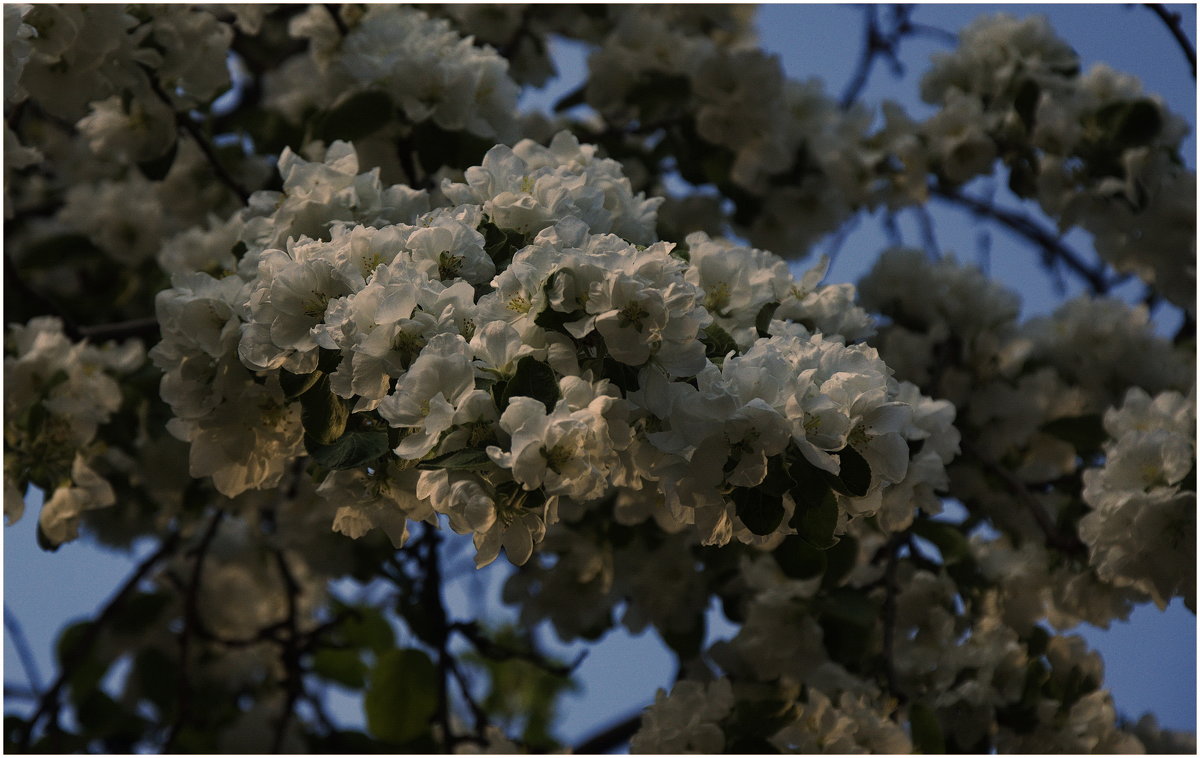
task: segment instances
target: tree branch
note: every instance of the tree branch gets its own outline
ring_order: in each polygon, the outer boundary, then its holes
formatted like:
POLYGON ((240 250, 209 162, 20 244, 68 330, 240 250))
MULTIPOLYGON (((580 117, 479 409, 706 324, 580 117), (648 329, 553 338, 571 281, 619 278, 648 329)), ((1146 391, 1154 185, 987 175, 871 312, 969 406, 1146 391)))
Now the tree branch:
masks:
POLYGON ((1145 3, 1145 6, 1159 17, 1167 27, 1187 59, 1189 63, 1194 80, 1197 76, 1197 62, 1196 51, 1183 29, 1181 15, 1170 11, 1162 4, 1145 3))
POLYGON ((573 753, 578 755, 607 753, 629 741, 638 730, 642 720, 643 710, 639 710, 604 728, 585 740, 573 749, 573 753))
POLYGON ((296 703, 303 692, 302 672, 300 665, 301 650, 299 645, 298 620, 298 598, 301 590, 284 557, 282 549, 275 549, 274 553, 279 570, 284 583, 287 601, 287 614, 284 627, 289 631, 283 642, 281 657, 285 672, 284 684, 286 692, 285 703, 276 726, 272 742, 271 752, 278 755, 282 750, 287 728, 292 718, 296 703))
POLYGON ((886 685, 890 694, 902 703, 906 698, 900 690, 895 668, 894 647, 896 616, 896 596, 899 590, 897 576, 898 550, 904 539, 904 534, 893 535, 887 546, 887 561, 884 574, 885 594, 882 611, 883 637, 882 643, 886 685))
POLYGON ((1075 534, 1065 534, 1058 529, 1042 505, 1016 476, 1006 468, 984 457, 971 441, 965 435, 960 443, 964 453, 977 461, 989 473, 1000 479, 1008 490, 1031 515, 1045 536, 1045 545, 1067 553, 1086 554, 1088 548, 1075 534))
POLYGON ((218 160, 212 146, 200 131, 195 122, 184 112, 176 111, 174 103, 161 86, 154 71, 143 64, 141 67, 146 75, 150 87, 156 96, 172 110, 177 126, 181 128, 192 138, 207 160, 219 180, 238 197, 242 205, 248 204, 249 194, 218 160))
POLYGON ((114 339, 123 339, 136 337, 150 339, 160 336, 160 327, 156 317, 147 317, 100 325, 79 327, 78 331, 82 338, 86 338, 98 342, 114 339))
POLYGON ((198 606, 199 591, 203 573, 203 567, 207 554, 224 514, 224 510, 218 509, 212 517, 195 550, 195 561, 185 595, 184 624, 179 640, 180 657, 177 687, 178 706, 176 717, 163 747, 163 752, 170 751, 190 716, 191 697, 190 674, 190 642, 199 619, 198 606))
POLYGON ((929 189, 934 195, 971 212, 977 216, 985 217, 997 222, 1039 246, 1049 260, 1063 263, 1086 282, 1093 294, 1101 295, 1109 293, 1110 285, 1103 273, 1103 267, 1096 269, 1088 266, 1079 254, 1063 243, 1057 235, 1039 225, 1032 219, 1020 213, 1002 209, 982 200, 971 197, 941 183, 934 183, 929 189))
POLYGON ((41 677, 31 648, 21 625, 6 603, 4 609, 4 626, 8 634, 9 640, 13 643, 24 671, 29 682, 32 692, 36 693, 42 690, 41 677))
POLYGON ((102 629, 118 611, 128 596, 146 576, 155 565, 174 552, 180 539, 179 532, 171 532, 164 540, 159 549, 139 563, 134 572, 117 591, 94 621, 90 623, 79 641, 65 658, 62 669, 52 685, 41 697, 37 710, 26 725, 19 739, 14 740, 24 753, 28 751, 37 723, 48 714, 53 713, 56 719, 59 706, 58 698, 64 686, 76 669, 84 660, 96 642, 102 629))

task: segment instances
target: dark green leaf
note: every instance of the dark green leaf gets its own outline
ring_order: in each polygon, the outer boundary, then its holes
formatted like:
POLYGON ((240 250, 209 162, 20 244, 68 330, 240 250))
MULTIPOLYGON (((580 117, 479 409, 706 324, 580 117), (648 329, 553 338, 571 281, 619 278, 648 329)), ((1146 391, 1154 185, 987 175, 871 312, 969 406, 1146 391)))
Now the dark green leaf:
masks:
POLYGON ((173 140, 169 148, 162 154, 156 158, 136 163, 139 170, 149 181, 160 181, 166 177, 174 162, 178 147, 178 140, 173 140))
POLYGON ((737 345, 733 338, 722 328, 715 323, 713 323, 706 327, 701 340, 706 348, 706 356, 715 364, 720 365, 728 354, 732 351, 736 356, 738 352, 737 345))
POLYGON ((871 471, 868 463, 857 450, 848 445, 836 453, 840 461, 840 470, 838 475, 827 475, 827 480, 832 488, 841 493, 854 497, 863 497, 867 492, 871 482, 871 471))
POLYGON ((827 565, 822 581, 822 588, 829 589, 836 587, 847 577, 856 564, 858 553, 858 544, 856 539, 846 534, 832 547, 822 553, 826 559, 827 565))
POLYGON ((826 570, 828 563, 827 555, 828 551, 819 550, 797 535, 790 535, 771 553, 785 575, 794 579, 809 579, 817 576, 826 570))
POLYGON ((936 714, 932 708, 923 701, 916 701, 909 707, 909 715, 913 745, 918 752, 925 754, 946 754, 946 746, 941 727, 936 714))
POLYGON ((282 368, 279 373, 280 386, 284 393, 285 400, 291 400, 299 397, 304 394, 315 385, 325 375, 319 370, 306 374, 295 374, 282 368))
POLYGON ((924 519, 920 519, 914 522, 912 529, 915 534, 933 543, 938 549, 941 554, 943 563, 948 566, 955 564, 970 556, 970 548, 968 540, 958 528, 951 524, 924 519))
POLYGON ((352 94, 344 98, 318 120, 315 130, 316 137, 329 143, 335 140, 357 140, 370 134, 391 122, 394 112, 394 108, 391 98, 383 91, 369 90, 352 94))
POLYGON ((347 401, 334 394, 330 389, 329 377, 322 375, 301 398, 301 419, 307 438, 311 438, 322 445, 330 445, 343 436, 349 416, 349 406, 347 401))
POLYGON ((380 656, 372 670, 364 701, 364 706, 368 731, 378 738, 392 743, 403 744, 411 741, 430 730, 432 720, 437 708, 438 676, 433 663, 424 652, 414 649, 389 650, 380 656))
POLYGON ((824 615, 863 629, 873 628, 880 615, 880 608, 862 591, 846 587, 833 589, 816 601, 817 610, 824 615))
POLYGON ((770 323, 774 316, 774 314, 781 304, 775 301, 764 304, 756 316, 755 322, 755 326, 757 333, 760 338, 766 338, 770 336, 769 331, 770 323))
POLYGON ((773 533, 782 521, 785 512, 781 496, 768 494, 760 486, 750 488, 735 488, 731 494, 738 517, 751 532, 760 536, 773 533))
POLYGON ((472 448, 465 448, 421 461, 417 467, 424 469, 474 470, 486 470, 495 466, 484 450, 472 448))
POLYGON ((363 687, 365 680, 367 668, 358 651, 353 649, 343 649, 321 648, 313 655, 312 664, 312 669, 314 673, 330 681, 355 689, 363 687))
POLYGON ((364 647, 379 653, 395 646, 395 636, 393 628, 381 611, 370 606, 354 606, 345 610, 349 617, 337 626, 340 639, 346 644, 353 647, 364 647))
POLYGON ((1139 99, 1124 106, 1116 123, 1114 138, 1118 145, 1125 148, 1146 146, 1162 131, 1163 119, 1159 106, 1151 100, 1139 99))
POLYGON ((122 605, 119 613, 115 615, 112 621, 112 627, 114 631, 124 633, 142 633, 153 625, 162 613, 171 603, 172 597, 164 591, 155 593, 138 593, 133 595, 122 605))
POLYGON ((563 96, 553 104, 553 109, 554 113, 559 113, 585 103, 586 101, 586 87, 582 85, 563 96))
POLYGON ((824 550, 833 546, 838 542, 835 532, 838 521, 838 508, 836 498, 830 489, 826 488, 820 503, 814 507, 803 507, 798 504, 788 525, 795 529, 800 537, 816 548, 824 550))
POLYGON ((1103 420, 1101 414, 1086 414, 1081 416, 1063 417, 1047 422, 1041 426, 1041 431, 1073 445, 1079 453, 1084 455, 1101 451, 1103 442, 1109 439, 1103 425, 1103 420))
POLYGON ((1040 88, 1036 81, 1031 78, 1026 78, 1021 83, 1014 98, 1014 107, 1027 132, 1032 133, 1034 125, 1036 110, 1040 96, 1040 88))
POLYGON ((518 361, 516 371, 505 387, 500 409, 506 408, 513 398, 520 396, 529 397, 540 401, 545 405, 547 413, 551 412, 560 396, 558 384, 553 369, 547 364, 526 355, 518 361))
POLYGON ((309 435, 305 434, 305 445, 308 453, 316 463, 327 469, 338 470, 356 468, 379 458, 391 449, 387 431, 381 430, 363 430, 346 433, 331 444, 323 444, 309 435))

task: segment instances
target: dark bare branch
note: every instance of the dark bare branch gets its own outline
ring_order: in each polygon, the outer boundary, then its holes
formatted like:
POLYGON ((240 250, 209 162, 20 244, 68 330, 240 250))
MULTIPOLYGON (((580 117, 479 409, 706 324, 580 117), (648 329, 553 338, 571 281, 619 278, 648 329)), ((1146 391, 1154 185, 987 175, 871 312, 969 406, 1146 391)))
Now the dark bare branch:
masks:
POLYGON ((1183 28, 1181 14, 1170 11, 1162 4, 1154 4, 1148 3, 1144 5, 1159 17, 1167 27, 1170 32, 1187 59, 1189 63, 1193 79, 1197 78, 1197 61, 1195 48, 1183 28))

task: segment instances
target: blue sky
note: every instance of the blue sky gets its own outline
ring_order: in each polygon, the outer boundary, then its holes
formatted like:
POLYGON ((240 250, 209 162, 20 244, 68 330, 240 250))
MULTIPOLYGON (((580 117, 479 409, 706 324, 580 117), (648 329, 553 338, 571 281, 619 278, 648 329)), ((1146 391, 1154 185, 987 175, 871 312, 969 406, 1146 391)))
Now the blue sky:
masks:
MULTIPOLYGON (((1182 55, 1158 19, 1143 7, 1119 5, 988 6, 921 5, 913 20, 955 31, 977 15, 1001 9, 1019 17, 1042 12, 1081 55, 1085 67, 1101 61, 1141 77, 1148 92, 1160 93, 1175 111, 1195 125, 1195 86, 1182 55)), ((128 557, 105 552, 83 543, 70 543, 54 554, 41 553, 34 541, 37 508, 31 508, 23 520, 4 532, 5 605, 20 622, 36 653, 43 684, 53 673, 49 655, 57 630, 68 620, 94 612, 124 578, 133 564, 128 557)), ((1138 610, 1129 623, 1117 623, 1107 632, 1084 627, 1079 630, 1105 657, 1108 681, 1120 712, 1134 716, 1153 710, 1167 727, 1195 729, 1195 617, 1177 602, 1162 614, 1150 605, 1138 610)), ((656 688, 670 685, 674 664, 650 632, 636 638, 614 632, 592 651, 579 670, 585 689, 568 700, 561 735, 572 742, 653 699, 656 688)), ((859 56, 862 10, 853 7, 772 5, 761 8, 758 22, 763 46, 779 55, 790 77, 823 77, 827 93, 840 94, 859 56)), ((992 230, 992 273, 1022 292, 1026 315, 1050 311, 1058 300, 1027 247, 998 230, 992 230)), ((946 47, 932 40, 907 39, 900 50, 909 75, 896 81, 884 66, 877 66, 861 101, 875 104, 886 98, 896 99, 918 114, 923 112, 916 94, 918 79, 931 53, 946 47)), ((846 240, 827 281, 855 281, 887 243, 877 224, 868 219, 846 240)), ((971 260, 980 229, 958 211, 934 208, 941 246, 971 260)), ((24 676, 7 633, 4 657, 5 682, 25 683, 24 676)), ((559 45, 561 69, 569 75, 582 65, 582 55, 576 46, 559 45)), ((464 608, 475 589, 465 583, 451 589, 452 607, 464 608)), ((550 102, 574 84, 567 80, 531 102, 550 102)), ((1185 15, 1185 29, 1195 30, 1195 6, 1177 6, 1185 15)), ((1195 138, 1186 146, 1186 159, 1195 168, 1195 138)), ((1069 239, 1079 247, 1087 247, 1087 235, 1075 232, 1069 239)), ((353 704, 344 702, 343 714, 353 716, 353 704)))

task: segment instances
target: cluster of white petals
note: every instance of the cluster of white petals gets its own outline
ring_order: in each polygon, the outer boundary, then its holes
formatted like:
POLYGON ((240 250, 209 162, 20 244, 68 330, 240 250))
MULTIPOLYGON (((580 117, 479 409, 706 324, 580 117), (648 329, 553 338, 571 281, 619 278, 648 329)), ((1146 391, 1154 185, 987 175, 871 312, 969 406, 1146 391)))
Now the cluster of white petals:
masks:
POLYGON ((1119 586, 1131 586, 1150 595, 1161 609, 1175 596, 1182 596, 1190 609, 1195 607, 1195 573, 1188 569, 1195 565, 1195 397, 1167 391, 1153 397, 1135 387, 1128 392, 1121 407, 1108 410, 1103 422, 1112 441, 1105 445, 1104 467, 1083 472, 1083 498, 1092 509, 1080 520, 1080 537, 1088 545, 1098 576, 1119 586))

